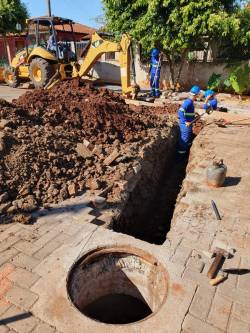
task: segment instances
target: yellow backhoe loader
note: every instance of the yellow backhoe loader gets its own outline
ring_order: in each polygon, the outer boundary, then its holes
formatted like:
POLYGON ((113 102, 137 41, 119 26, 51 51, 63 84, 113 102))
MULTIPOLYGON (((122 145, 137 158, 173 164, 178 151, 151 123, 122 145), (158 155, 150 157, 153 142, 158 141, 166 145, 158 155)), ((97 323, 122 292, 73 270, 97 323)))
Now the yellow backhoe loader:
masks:
POLYGON ((110 52, 118 52, 121 74, 122 93, 127 97, 136 95, 138 91, 138 85, 131 85, 131 37, 125 34, 122 37, 120 42, 114 42, 107 39, 103 39, 100 34, 94 33, 86 50, 85 55, 80 64, 77 60, 76 53, 76 47, 73 28, 73 21, 71 20, 53 16, 51 17, 41 17, 33 18, 28 20, 28 28, 26 48, 16 54, 12 61, 11 66, 5 70, 4 75, 5 81, 12 87, 17 87, 21 80, 31 80, 35 88, 49 88, 55 84, 58 80, 62 80, 68 78, 81 77, 86 76, 93 67, 102 54, 110 52), (72 40, 59 40, 56 30, 57 25, 63 26, 67 25, 71 27, 72 40))

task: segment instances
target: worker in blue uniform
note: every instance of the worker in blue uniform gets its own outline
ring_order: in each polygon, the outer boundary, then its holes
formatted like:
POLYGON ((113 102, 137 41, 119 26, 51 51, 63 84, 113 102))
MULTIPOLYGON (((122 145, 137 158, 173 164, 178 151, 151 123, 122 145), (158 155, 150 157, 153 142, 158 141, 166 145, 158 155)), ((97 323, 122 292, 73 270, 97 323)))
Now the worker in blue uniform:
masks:
POLYGON ((188 150, 192 137, 192 126, 191 122, 195 119, 195 111, 194 102, 197 98, 200 92, 200 87, 198 86, 193 86, 190 91, 190 95, 189 96, 184 102, 181 107, 178 111, 178 115, 180 132, 179 138, 178 149, 178 153, 181 154, 185 154, 188 150))
POLYGON ((218 102, 215 96, 215 92, 212 90, 206 90, 204 95, 205 99, 204 107, 203 105, 204 110, 209 111, 209 110, 213 111, 217 109, 218 102))
POLYGON ((149 70, 150 76, 150 81, 151 93, 153 97, 159 97, 161 93, 160 92, 159 85, 160 87, 160 81, 161 65, 160 52, 157 48, 153 48, 151 51, 150 72, 149 70))

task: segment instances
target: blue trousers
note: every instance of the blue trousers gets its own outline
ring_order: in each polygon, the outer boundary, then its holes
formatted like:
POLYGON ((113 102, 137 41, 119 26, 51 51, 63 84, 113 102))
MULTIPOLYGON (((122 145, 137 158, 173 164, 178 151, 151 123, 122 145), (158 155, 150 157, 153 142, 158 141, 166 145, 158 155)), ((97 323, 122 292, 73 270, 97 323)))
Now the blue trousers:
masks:
POLYGON ((180 130, 178 146, 178 151, 183 151, 181 152, 187 151, 191 142, 192 134, 192 126, 188 127, 184 124, 179 122, 179 126, 180 130))
POLYGON ((159 90, 160 82, 160 70, 151 71, 150 76, 150 84, 151 88, 152 96, 157 97, 161 96, 160 95, 160 88, 159 90))

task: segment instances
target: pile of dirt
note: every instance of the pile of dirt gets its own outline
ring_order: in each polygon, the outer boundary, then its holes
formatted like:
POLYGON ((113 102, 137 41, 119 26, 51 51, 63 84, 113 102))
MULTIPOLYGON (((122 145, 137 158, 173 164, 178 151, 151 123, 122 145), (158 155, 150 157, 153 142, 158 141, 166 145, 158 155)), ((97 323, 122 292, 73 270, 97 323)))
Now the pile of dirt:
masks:
POLYGON ((76 80, 63 82, 48 91, 42 90, 35 90, 27 93, 11 104, 0 100, 0 219, 5 222, 10 219, 25 223, 30 220, 30 213, 37 208, 46 204, 57 203, 76 195, 85 189, 97 190, 105 188, 116 181, 125 177, 126 170, 137 163, 138 153, 143 145, 149 141, 155 131, 167 126, 168 116, 168 109, 173 113, 173 106, 169 105, 162 110, 144 107, 134 108, 129 107, 119 95, 105 89, 97 90, 76 80))

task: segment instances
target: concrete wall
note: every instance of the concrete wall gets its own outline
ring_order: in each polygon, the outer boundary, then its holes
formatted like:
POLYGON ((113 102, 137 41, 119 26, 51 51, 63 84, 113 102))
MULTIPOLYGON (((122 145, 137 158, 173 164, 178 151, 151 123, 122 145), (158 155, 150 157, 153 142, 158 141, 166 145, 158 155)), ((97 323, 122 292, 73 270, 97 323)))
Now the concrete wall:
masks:
MULTIPOLYGON (((188 63, 188 62, 184 65, 180 81, 181 85, 187 88, 194 84, 199 84, 202 88, 206 88, 210 76, 214 73, 218 74, 222 74, 223 78, 226 78, 228 72, 224 69, 227 63, 214 63, 194 62, 188 63)), ((110 61, 102 57, 95 67, 93 74, 96 77, 101 77, 104 81, 114 83, 120 83, 120 71, 119 64, 118 60, 114 60, 110 61)), ((149 83, 147 79, 147 75, 149 70, 149 66, 145 64, 141 64, 139 57, 137 54, 135 63, 136 73, 136 79, 138 84, 143 88, 149 88, 149 83)), ((166 61, 162 64, 161 79, 161 88, 166 88, 169 80, 169 67, 166 61)))

